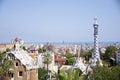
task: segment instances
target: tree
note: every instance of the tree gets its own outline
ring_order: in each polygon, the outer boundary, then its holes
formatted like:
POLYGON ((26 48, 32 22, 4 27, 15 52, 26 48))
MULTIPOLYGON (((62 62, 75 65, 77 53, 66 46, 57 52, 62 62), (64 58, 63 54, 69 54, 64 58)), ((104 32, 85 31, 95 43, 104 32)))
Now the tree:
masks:
POLYGON ((87 52, 89 53, 87 53, 89 58, 92 57, 92 56, 94 49, 92 49, 87 52))
POLYGON ((48 54, 45 54, 43 58, 44 62, 42 63, 47 64, 47 74, 49 70, 48 67, 49 65, 52 61, 52 56, 51 55, 47 53, 48 54))
POLYGON ((94 49, 90 49, 92 50, 89 50, 85 57, 85 58, 88 62, 90 57, 91 59, 94 49))
POLYGON ((111 74, 112 78, 111 76, 112 79, 110 80, 120 80, 120 66, 114 66, 112 69, 112 76, 111 74))
POLYGON ((42 53, 46 52, 46 49, 44 48, 39 48, 38 51, 40 53, 42 53))
POLYGON ((41 80, 46 80, 45 77, 47 73, 47 72, 48 71, 43 68, 38 68, 38 79, 41 80))
POLYGON ((74 56, 74 55, 70 53, 66 53, 64 56, 67 58, 73 58, 74 56))
POLYGON ((4 60, 4 59, 6 55, 6 53, 1 53, 0 56, 0 79, 4 79, 3 80, 5 79, 5 75, 8 73, 9 69, 13 64, 14 63, 10 60, 4 60))
POLYGON ((79 80, 79 69, 74 70, 70 69, 66 71, 62 70, 61 69, 60 75, 60 79, 58 80, 79 80))
POLYGON ((86 53, 80 53, 80 57, 84 57, 85 59, 86 53))
POLYGON ((72 65, 74 61, 74 55, 71 54, 71 53, 67 53, 65 54, 66 60, 65 65, 72 65))
POLYGON ((24 46, 22 46, 22 49, 28 52, 28 49, 24 46))
POLYGON ((89 80, 111 80, 110 72, 109 68, 104 66, 102 67, 98 65, 97 65, 93 68, 93 72, 91 72, 89 76, 89 80))
POLYGON ((9 52, 11 50, 8 48, 7 47, 6 52, 9 52))
POLYGON ((80 56, 85 58, 86 61, 89 61, 89 57, 90 59, 92 57, 93 49, 90 50, 86 53, 81 53, 80 56))
POLYGON ((104 56, 104 60, 109 60, 112 56, 114 58, 115 57, 114 53, 115 55, 115 51, 118 49, 114 46, 108 46, 106 49, 104 56))
POLYGON ((72 65, 74 62, 74 58, 69 58, 71 59, 66 59, 65 65, 72 65))
POLYGON ((0 53, 0 64, 2 64, 2 62, 6 54, 7 53, 0 53))

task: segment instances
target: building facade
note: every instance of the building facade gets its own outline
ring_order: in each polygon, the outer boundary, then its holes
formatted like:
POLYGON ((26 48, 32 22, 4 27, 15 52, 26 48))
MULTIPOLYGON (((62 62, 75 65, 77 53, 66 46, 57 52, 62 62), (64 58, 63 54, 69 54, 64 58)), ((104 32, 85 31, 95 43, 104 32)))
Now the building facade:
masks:
POLYGON ((120 50, 117 50, 116 53, 116 63, 120 64, 120 50))
POLYGON ((37 62, 37 61, 30 56, 29 55, 28 53, 21 48, 21 44, 19 40, 17 39, 16 38, 14 48, 9 52, 7 54, 6 59, 11 60, 12 60, 13 64, 9 70, 8 74, 7 75, 6 80, 38 80, 38 71, 37 67, 38 69, 37 62))

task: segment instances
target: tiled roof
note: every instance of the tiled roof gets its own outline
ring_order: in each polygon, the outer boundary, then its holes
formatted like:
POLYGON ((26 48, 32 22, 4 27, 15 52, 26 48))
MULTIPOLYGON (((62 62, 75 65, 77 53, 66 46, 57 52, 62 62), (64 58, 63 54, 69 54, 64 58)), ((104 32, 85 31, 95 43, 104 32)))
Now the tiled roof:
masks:
POLYGON ((11 51, 7 54, 13 54, 14 55, 16 59, 20 60, 20 61, 26 68, 28 70, 32 69, 37 68, 37 64, 36 66, 35 61, 31 56, 30 57, 26 51, 20 50, 22 51, 11 51))

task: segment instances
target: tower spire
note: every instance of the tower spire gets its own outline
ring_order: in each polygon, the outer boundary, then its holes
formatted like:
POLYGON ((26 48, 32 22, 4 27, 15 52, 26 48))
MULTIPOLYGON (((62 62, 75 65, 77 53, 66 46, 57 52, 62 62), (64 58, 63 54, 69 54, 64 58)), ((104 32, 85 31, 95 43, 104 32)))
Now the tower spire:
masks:
POLYGON ((99 26, 97 22, 97 17, 95 17, 94 20, 94 25, 93 23, 94 31, 94 52, 92 58, 93 56, 92 65, 93 66, 97 65, 96 64, 96 62, 99 62, 99 66, 100 64, 102 67, 102 62, 100 58, 98 44, 98 26, 99 26))
POLYGON ((94 24, 98 24, 97 19, 97 15, 94 19, 94 24))

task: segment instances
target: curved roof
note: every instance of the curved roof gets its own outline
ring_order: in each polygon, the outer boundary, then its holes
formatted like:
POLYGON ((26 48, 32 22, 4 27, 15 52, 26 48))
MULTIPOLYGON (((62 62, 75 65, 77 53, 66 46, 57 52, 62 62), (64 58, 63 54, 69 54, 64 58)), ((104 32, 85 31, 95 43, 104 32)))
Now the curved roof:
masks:
POLYGON ((7 54, 13 54, 14 55, 16 59, 20 60, 21 63, 25 66, 27 70, 38 68, 38 66, 34 63, 36 62, 31 56, 30 57, 26 51, 21 50, 19 51, 11 51, 7 54))

